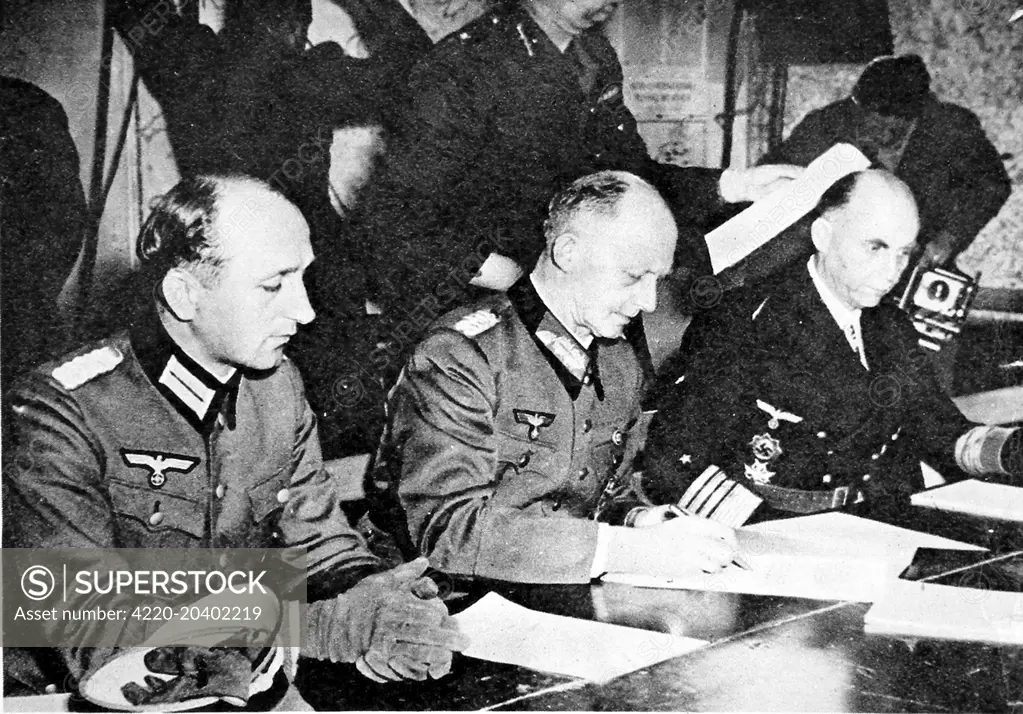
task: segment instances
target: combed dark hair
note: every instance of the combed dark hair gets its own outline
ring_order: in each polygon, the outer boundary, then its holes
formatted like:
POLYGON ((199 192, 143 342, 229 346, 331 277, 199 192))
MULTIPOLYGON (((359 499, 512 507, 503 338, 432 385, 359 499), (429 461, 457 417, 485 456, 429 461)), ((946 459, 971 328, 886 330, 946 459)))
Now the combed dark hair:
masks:
POLYGON ((910 118, 916 117, 924 105, 930 98, 930 76, 923 59, 918 55, 910 54, 898 56, 888 56, 876 58, 865 68, 852 91, 852 98, 863 108, 883 115, 910 118))
POLYGON ((254 178, 237 175, 202 175, 183 179, 168 192, 157 199, 139 234, 136 251, 140 266, 140 277, 148 287, 155 288, 170 269, 187 265, 207 284, 216 280, 223 261, 220 239, 213 227, 218 215, 220 201, 226 189, 235 186, 251 185, 283 197, 277 189, 254 178))
POLYGON ((863 171, 857 171, 846 175, 839 179, 825 191, 816 205, 808 215, 810 222, 848 204, 853 190, 863 171))
POLYGON ((619 171, 602 171, 578 179, 554 196, 548 205, 548 216, 544 223, 544 234, 549 241, 561 233, 576 215, 585 211, 612 218, 616 216, 619 204, 629 190, 638 186, 645 186, 656 193, 656 189, 645 181, 630 173, 619 171))

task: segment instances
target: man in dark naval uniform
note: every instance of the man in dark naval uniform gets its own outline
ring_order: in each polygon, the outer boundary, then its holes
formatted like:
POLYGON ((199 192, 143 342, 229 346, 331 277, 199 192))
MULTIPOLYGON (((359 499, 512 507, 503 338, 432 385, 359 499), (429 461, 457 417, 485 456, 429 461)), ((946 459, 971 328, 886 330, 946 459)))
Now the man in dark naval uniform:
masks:
MULTIPOLYGON (((306 656, 355 663, 364 674, 376 680, 441 676, 450 666, 451 651, 465 645, 424 574, 425 560, 386 572, 342 513, 338 486, 324 468, 314 422, 298 372, 283 352, 292 334, 315 317, 301 280, 313 257, 307 225, 298 209, 268 184, 244 177, 196 177, 182 181, 157 204, 142 230, 137 247, 146 308, 132 328, 37 369, 13 388, 9 414, 13 443, 4 449, 4 546, 26 548, 306 548, 309 562, 306 656)), ((249 676, 235 682, 226 672, 237 666, 242 650, 212 655, 181 647, 170 652, 181 675, 161 688, 135 688, 135 704, 169 705, 181 699, 209 695, 248 700, 249 676)), ((81 647, 5 658, 5 694, 17 687, 42 692, 62 681, 72 688, 122 651, 81 647)))
POLYGON ((383 474, 404 511, 408 532, 400 533, 441 569, 464 576, 523 582, 579 583, 612 571, 662 575, 697 567, 712 573, 729 563, 736 545, 730 529, 704 519, 684 518, 648 528, 627 528, 599 522, 614 516, 618 493, 626 487, 642 431, 639 427, 642 372, 632 345, 621 337, 627 324, 640 313, 655 309, 657 280, 670 272, 677 231, 669 208, 653 187, 630 173, 602 172, 579 180, 553 199, 546 225, 548 244, 534 271, 509 290, 447 314, 435 324, 414 351, 392 394, 392 425, 385 440, 383 474))
POLYGON ((840 179, 820 200, 811 229, 816 254, 760 284, 738 291, 709 312, 697 316, 683 338, 680 373, 670 374, 647 440, 645 488, 656 503, 681 503, 706 515, 731 511, 749 489, 766 502, 755 515, 760 518, 769 512, 811 513, 861 504, 865 512, 896 513, 921 486, 919 459, 926 459, 951 479, 993 473, 1020 475, 1021 430, 971 424, 937 384, 929 356, 918 345, 916 332, 905 313, 881 300, 900 278, 914 248, 920 220, 908 186, 887 171, 871 170, 840 179))
MULTIPOLYGON (((445 38, 412 70, 409 89, 410 110, 379 179, 368 188, 353 226, 372 282, 372 299, 383 308, 394 328, 391 338, 409 348, 434 316, 470 299, 471 285, 504 290, 531 268, 545 246, 542 225, 549 197, 576 179, 599 170, 622 170, 637 174, 656 186, 671 206, 681 230, 707 228, 728 202, 753 200, 799 172, 795 167, 763 167, 742 171, 671 166, 652 160, 624 101, 622 67, 602 28, 614 11, 617 0, 524 0, 507 2, 445 38)), ((702 236, 686 234, 680 246, 706 260, 702 236)), ((686 254, 683 268, 697 263, 686 254)))

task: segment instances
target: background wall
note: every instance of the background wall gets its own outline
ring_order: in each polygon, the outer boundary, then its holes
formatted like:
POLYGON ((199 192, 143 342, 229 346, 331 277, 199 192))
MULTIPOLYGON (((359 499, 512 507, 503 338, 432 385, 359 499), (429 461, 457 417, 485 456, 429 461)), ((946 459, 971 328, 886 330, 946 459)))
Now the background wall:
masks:
MULTIPOLYGON (((1006 166, 1013 183, 1013 193, 996 218, 992 220, 958 261, 961 268, 970 273, 981 272, 983 286, 1023 288, 1023 20, 1009 26, 1008 19, 1021 3, 1016 0, 889 0, 896 53, 917 53, 924 58, 932 75, 932 87, 940 99, 964 106, 977 114, 991 141, 1005 157, 1006 166)), ((790 68, 785 124, 787 133, 807 112, 848 95, 863 65, 833 65, 790 68)))
MULTIPOLYGON (((959 261, 967 271, 983 271, 983 285, 1023 288, 1023 175, 1023 23, 1006 24, 1018 0, 889 0, 897 52, 920 52, 932 70, 936 93, 977 113, 996 147, 1005 154, 1015 189, 1008 203, 959 261)), ((714 120, 721 110, 724 46, 732 0, 628 0, 609 30, 625 65, 627 96, 641 119, 651 152, 660 159, 703 165, 720 164, 720 125, 714 120)), ((64 105, 80 155, 83 186, 89 190, 92 169, 100 52, 100 0, 1 0, 0 5, 0 72, 37 83, 64 105)), ((97 281, 113 286, 116 276, 131 269, 134 240, 149 199, 176 181, 172 154, 164 136, 159 107, 142 91, 105 212, 100 235, 97 281)), ((791 68, 785 124, 788 131, 806 112, 848 94, 861 66, 835 65, 815 67, 791 68)), ((482 0, 402 0, 436 36, 479 12, 482 0)), ((130 87, 130 60, 117 38, 110 82, 110 102, 107 164, 130 87)), ((315 41, 338 40, 353 54, 360 54, 349 23, 327 0, 314 0, 316 22, 309 36, 315 41)), ((745 163, 742 116, 737 127, 733 164, 745 163)), ((198 0, 209 22, 221 0, 198 0)), ((739 108, 753 102, 741 94, 739 108)))

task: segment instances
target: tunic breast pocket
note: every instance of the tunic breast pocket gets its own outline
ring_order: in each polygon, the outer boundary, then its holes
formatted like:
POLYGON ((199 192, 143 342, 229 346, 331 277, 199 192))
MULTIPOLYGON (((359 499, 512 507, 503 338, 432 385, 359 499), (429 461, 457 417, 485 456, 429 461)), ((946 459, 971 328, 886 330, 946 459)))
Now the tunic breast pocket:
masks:
POLYGON ((191 547, 204 539, 207 507, 203 503, 173 491, 142 488, 111 479, 107 485, 114 513, 115 538, 118 547, 131 548, 172 547, 191 547))

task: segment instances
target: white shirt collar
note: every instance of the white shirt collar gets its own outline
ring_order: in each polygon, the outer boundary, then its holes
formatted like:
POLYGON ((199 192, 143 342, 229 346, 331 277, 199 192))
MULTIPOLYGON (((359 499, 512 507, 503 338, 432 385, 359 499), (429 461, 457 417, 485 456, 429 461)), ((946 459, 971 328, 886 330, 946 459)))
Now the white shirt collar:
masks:
POLYGON ((547 309, 576 340, 584 349, 588 349, 593 341, 592 333, 584 337, 570 327, 571 323, 556 311, 544 287, 535 278, 535 274, 530 274, 529 278, 539 298, 543 302, 547 309))
POLYGON ((808 270, 814 285, 826 306, 840 328, 844 331, 850 324, 859 327, 861 310, 850 308, 841 301, 828 286, 816 267, 816 254, 808 260, 808 270))

